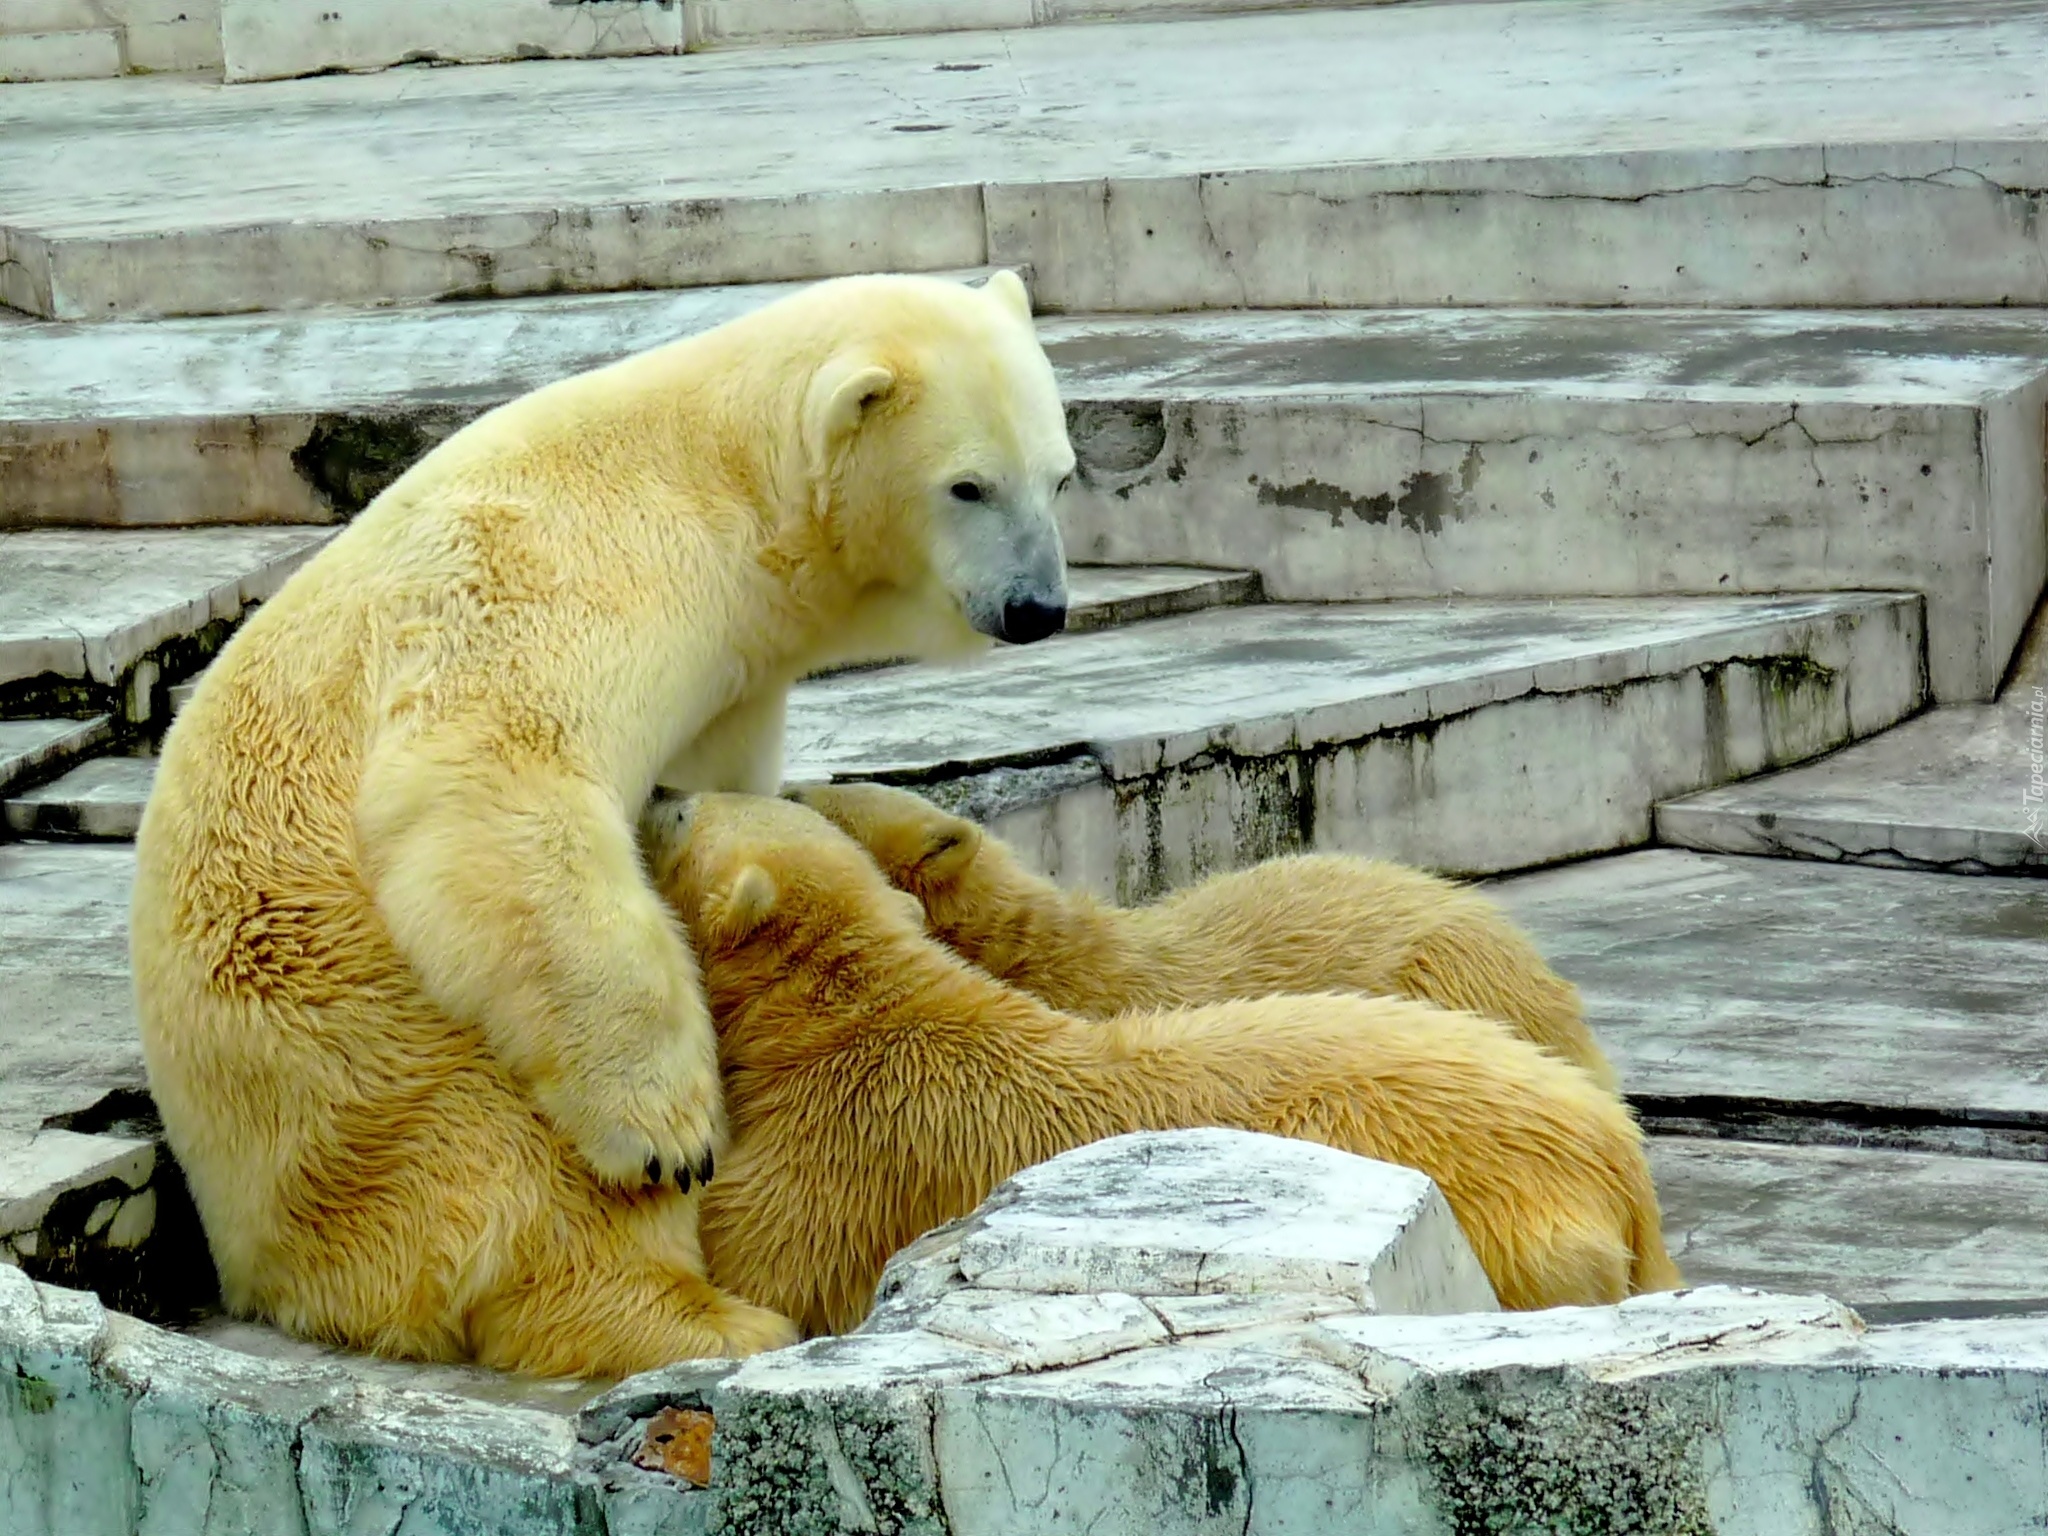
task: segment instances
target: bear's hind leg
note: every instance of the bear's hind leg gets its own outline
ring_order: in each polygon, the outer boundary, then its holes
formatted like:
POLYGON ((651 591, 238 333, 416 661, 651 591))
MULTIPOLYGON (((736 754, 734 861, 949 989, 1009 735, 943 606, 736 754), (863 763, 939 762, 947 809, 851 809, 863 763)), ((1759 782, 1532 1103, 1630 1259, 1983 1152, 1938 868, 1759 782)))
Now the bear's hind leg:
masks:
POLYGON ((626 1376, 679 1360, 738 1359, 798 1341, 797 1324, 710 1284, 694 1241, 694 1215, 679 1195, 657 1194, 615 1202, 595 1202, 552 1241, 535 1244, 538 1264, 469 1310, 469 1349, 479 1364, 545 1376, 626 1376))

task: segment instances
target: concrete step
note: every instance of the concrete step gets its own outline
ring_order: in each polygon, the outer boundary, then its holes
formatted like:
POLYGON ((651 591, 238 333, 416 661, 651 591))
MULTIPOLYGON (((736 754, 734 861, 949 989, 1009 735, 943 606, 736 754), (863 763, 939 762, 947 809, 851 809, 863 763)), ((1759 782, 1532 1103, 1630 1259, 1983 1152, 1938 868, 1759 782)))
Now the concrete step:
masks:
POLYGON ((1923 0, 1901 26, 1892 11, 1818 4, 1760 11, 1748 0, 1504 0, 870 40, 675 59, 539 62, 510 69, 330 77, 222 92, 172 79, 72 85, 0 100, 0 135, 14 149, 0 166, 0 301, 52 318, 101 318, 811 277, 856 270, 1030 263, 1046 303, 1073 312, 1229 307, 1530 304, 1783 306, 2048 303, 2037 189, 2048 184, 2048 100, 2037 89, 2048 14, 2007 0, 1923 0))
MULTIPOLYGON (((1879 589, 1926 593, 1933 691, 1942 702, 1988 698, 2048 572, 2042 517, 2048 314, 1969 313, 1422 311, 1269 313, 1043 321, 1084 473, 1061 509, 1073 557, 1112 563, 1184 561, 1257 570, 1280 599, 1879 589)), ((357 510, 424 450, 486 407, 556 377, 734 316, 787 289, 766 285, 642 295, 561 297, 413 310, 23 328, 0 400, 0 513, 21 522, 122 523, 325 520, 357 510)))
MULTIPOLYGON (((518 302, 87 325, 22 323, 8 330, 8 368, 0 374, 0 526, 328 522, 359 510, 426 450, 482 411, 547 382, 734 319, 794 290, 799 285, 763 283, 651 293, 546 297, 518 302)), ((971 282, 986 278, 983 268, 946 274, 971 282)))
POLYGON ((581 0, 565 5, 556 0, 445 0, 428 7, 401 0, 221 0, 221 38, 227 82, 280 79, 323 72, 376 70, 402 63, 477 63, 550 58, 573 59, 680 53, 684 42, 684 5, 678 0, 581 0))
POLYGON ((1368 852, 1466 874, 1523 867, 1645 841, 1658 784, 1723 782, 1884 728, 1922 697, 1917 600, 1878 593, 1802 597, 1258 606, 1161 620, 994 654, 967 673, 922 665, 809 682, 792 694, 786 774, 792 782, 871 778, 905 782, 992 825, 1054 877, 1134 900, 1205 873, 1304 847, 1368 852))
POLYGON ((112 718, 101 715, 82 719, 0 720, 0 794, 60 774, 71 764, 106 746, 114 736, 112 718))
POLYGON ((0 83, 58 82, 111 78, 123 72, 120 34, 112 28, 0 34, 0 83))
POLYGON ((331 529, 218 528, 174 530, 35 530, 0 533, 0 718, 17 719, 110 712, 131 723, 144 723, 162 711, 161 686, 197 671, 248 609, 268 596, 329 537, 331 529))
POLYGON ((0 1148, 35 1134, 49 1121, 81 1116, 116 1090, 142 1090, 146 1080, 134 1021, 127 941, 128 909, 134 871, 133 847, 0 843, 0 1148))
POLYGON ((1802 1134, 1912 1148, 2048 1158, 2048 946, 2048 882, 1992 876, 1964 879, 1914 872, 1658 849, 1531 874, 1491 887, 1563 974, 1574 982, 1628 1093, 1655 1118, 1728 1125, 1775 1140, 1802 1134))
POLYGON ((66 32, 96 29, 106 24, 107 17, 94 0, 0 0, 0 37, 13 36, 29 33, 66 32))
POLYGON ((2042 874, 2048 869, 2048 647, 2048 606, 2033 619, 1997 703, 1938 709, 1810 764, 1669 802, 1657 808, 1657 836, 1667 844, 1707 851, 1812 859, 1955 874, 2042 874))
POLYGON ((155 756, 112 755, 88 759, 48 784, 15 793, 0 803, 6 829, 17 837, 60 840, 134 841, 153 780, 156 763, 155 756))
POLYGON ((1658 1136, 1649 1141, 1668 1245, 1691 1285, 1746 1285, 1796 1294, 1826 1294, 1875 1315, 1915 1310, 1956 1316, 1956 1303, 2026 1305, 2048 1312, 2048 1163, 1862 1148, 1775 1145, 1741 1141, 1658 1136))
POLYGON ((1656 810, 1658 841, 1684 848, 1961 874, 2048 874, 2048 806, 2044 806, 2044 716, 2048 695, 2031 690, 1993 704, 1939 709, 1812 764, 1668 802, 1656 810))
MULTIPOLYGON (((690 51, 856 38, 992 30, 1010 31, 1077 22, 1233 15, 1307 9, 1304 0, 784 0, 765 6, 753 0, 694 0, 684 7, 690 51)), ((1338 9, 1350 4, 1392 3, 1388 0, 1315 0, 1314 9, 1338 9)))

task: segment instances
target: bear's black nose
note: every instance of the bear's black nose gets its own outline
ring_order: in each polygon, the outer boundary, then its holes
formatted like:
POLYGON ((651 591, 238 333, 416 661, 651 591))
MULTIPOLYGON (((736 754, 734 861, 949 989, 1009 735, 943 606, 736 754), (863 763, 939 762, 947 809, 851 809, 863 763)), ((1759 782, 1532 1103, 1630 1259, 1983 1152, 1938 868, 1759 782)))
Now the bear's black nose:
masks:
POLYGON ((1034 598, 1024 598, 1007 601, 1003 611, 1001 639, 1012 644, 1029 644, 1060 632, 1066 625, 1067 609, 1065 603, 1049 604, 1034 598))

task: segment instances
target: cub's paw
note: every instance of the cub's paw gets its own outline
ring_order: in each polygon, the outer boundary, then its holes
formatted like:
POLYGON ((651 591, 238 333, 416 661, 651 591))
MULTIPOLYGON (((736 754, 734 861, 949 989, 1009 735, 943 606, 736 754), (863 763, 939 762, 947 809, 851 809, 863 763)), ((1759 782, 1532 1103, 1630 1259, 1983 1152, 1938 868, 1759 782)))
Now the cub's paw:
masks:
POLYGON ((725 1358, 738 1359, 797 1343, 802 1337, 800 1329, 792 1320, 780 1314, 731 1297, 725 1297, 714 1314, 704 1320, 718 1332, 725 1358))
POLYGON ((540 1093, 542 1107, 572 1140, 583 1159, 606 1182, 628 1188, 668 1184, 684 1192, 710 1181, 715 1173, 715 1149, 724 1139, 722 1087, 714 1052, 696 1052, 681 1043, 602 1079, 555 1083, 540 1093))

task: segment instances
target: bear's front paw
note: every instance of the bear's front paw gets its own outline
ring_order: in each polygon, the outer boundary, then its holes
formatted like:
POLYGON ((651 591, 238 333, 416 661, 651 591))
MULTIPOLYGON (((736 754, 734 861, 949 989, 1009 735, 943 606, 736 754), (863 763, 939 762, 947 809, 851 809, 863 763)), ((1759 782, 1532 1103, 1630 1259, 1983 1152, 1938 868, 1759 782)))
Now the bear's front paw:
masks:
POLYGON ((556 1083, 540 1093, 542 1106, 573 1140, 581 1156, 604 1181, 627 1187, 669 1184, 685 1192, 712 1179, 715 1171, 715 1148, 723 1138, 724 1124, 721 1085, 714 1054, 694 1052, 680 1043, 658 1057, 637 1063, 634 1072, 593 1083, 556 1083))

